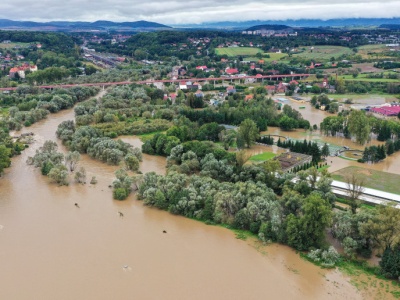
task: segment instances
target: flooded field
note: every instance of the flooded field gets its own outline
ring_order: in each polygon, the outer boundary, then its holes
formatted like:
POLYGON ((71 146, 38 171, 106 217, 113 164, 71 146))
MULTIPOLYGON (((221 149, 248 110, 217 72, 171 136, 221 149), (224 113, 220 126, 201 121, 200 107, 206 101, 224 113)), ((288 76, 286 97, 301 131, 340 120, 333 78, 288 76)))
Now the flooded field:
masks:
MULTIPOLYGON (((361 145, 352 140, 341 137, 334 137, 321 135, 319 130, 315 131, 312 131, 301 129, 290 131, 284 131, 276 127, 268 127, 268 131, 261 132, 262 135, 276 135, 299 140, 312 140, 342 147, 346 146, 351 149, 364 151, 365 146, 379 145, 384 144, 384 142, 380 142, 375 139, 372 140, 365 145, 361 145)), ((337 157, 328 157, 327 161, 330 166, 328 170, 331 172, 350 166, 357 166, 382 171, 398 174, 400 174, 400 152, 398 152, 388 157, 382 162, 371 164, 362 164, 358 162, 337 157)), ((290 101, 286 104, 290 105, 294 108, 299 110, 305 119, 309 120, 312 125, 315 122, 319 127, 319 124, 326 116, 333 115, 326 112, 314 108, 308 103, 301 103, 294 101, 290 101), (304 106, 304 109, 298 109, 299 106, 304 106)), ((350 157, 356 159, 361 158, 357 154, 350 157)))

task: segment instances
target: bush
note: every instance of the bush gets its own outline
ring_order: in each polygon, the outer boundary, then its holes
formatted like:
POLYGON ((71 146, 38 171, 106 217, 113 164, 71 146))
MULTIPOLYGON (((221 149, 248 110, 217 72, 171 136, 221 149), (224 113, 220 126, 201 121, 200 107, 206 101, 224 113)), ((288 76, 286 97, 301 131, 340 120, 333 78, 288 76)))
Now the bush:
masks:
POLYGON ((307 257, 311 259, 313 261, 318 263, 322 266, 328 268, 332 268, 339 262, 340 258, 340 256, 334 247, 330 246, 327 250, 318 249, 310 251, 307 255, 307 257))
POLYGON ((115 190, 114 188, 113 194, 113 198, 117 200, 124 200, 128 197, 128 193, 125 188, 116 188, 115 190))

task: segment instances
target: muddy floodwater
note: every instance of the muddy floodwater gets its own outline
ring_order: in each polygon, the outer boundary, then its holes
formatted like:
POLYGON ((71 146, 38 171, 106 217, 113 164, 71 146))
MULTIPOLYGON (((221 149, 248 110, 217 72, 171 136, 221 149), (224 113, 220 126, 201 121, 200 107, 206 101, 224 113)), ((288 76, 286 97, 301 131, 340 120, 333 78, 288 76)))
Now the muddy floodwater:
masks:
MULTIPOLYGON (((36 142, 21 155, 12 159, 12 165, 0 180, 0 299, 39 299, 44 300, 101 299, 360 299, 365 298, 340 272, 323 270, 302 259, 290 248, 278 245, 263 246, 255 242, 236 239, 234 233, 224 228, 212 226, 144 206, 132 196, 122 202, 112 200, 111 184, 117 167, 104 164, 84 156, 80 164, 86 168, 89 177, 97 175, 98 185, 80 185, 73 183, 67 187, 59 187, 51 183, 36 169, 24 163, 45 140, 56 140, 55 131, 58 124, 65 120, 73 120, 73 110, 51 115, 45 120, 23 129, 23 132, 34 132, 36 142)), ((165 158, 145 156, 140 168, 144 172, 153 171, 165 173, 165 158)), ((138 147, 141 143, 137 138, 124 136, 124 140, 138 147)), ((59 142, 60 150, 65 150, 59 142)))
MULTIPOLYGON (((301 129, 290 131, 284 131, 276 127, 268 127, 268 131, 261 132, 262 135, 272 135, 285 137, 300 140, 304 139, 324 142, 329 144, 343 147, 345 146, 351 149, 364 151, 365 146, 380 145, 385 143, 377 141, 376 138, 371 140, 364 145, 361 145, 350 139, 347 139, 343 137, 334 137, 321 135, 320 130, 312 131, 301 129)), ((371 164, 363 164, 353 161, 337 157, 328 157, 327 161, 330 166, 328 170, 331 172, 350 166, 357 166, 391 173, 400 174, 400 151, 386 158, 383 162, 371 164)), ((309 103, 302 103, 290 100, 286 104, 290 105, 301 113, 304 119, 308 120, 312 124, 317 124, 318 127, 325 117, 334 115, 327 112, 316 109, 309 103), (300 106, 305 108, 299 109, 300 106)), ((355 156, 351 158, 357 159, 361 156, 355 156)))

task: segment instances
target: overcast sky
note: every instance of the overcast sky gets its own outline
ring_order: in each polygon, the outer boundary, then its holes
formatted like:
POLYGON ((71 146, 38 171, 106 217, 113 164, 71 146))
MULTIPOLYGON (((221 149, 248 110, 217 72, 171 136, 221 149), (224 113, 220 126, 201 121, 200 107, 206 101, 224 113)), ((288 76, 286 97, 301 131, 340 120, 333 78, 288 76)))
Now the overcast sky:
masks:
POLYGON ((217 1, 203 0, 177 0, 173 1, 151 0, 13 0, 0 0, 0 18, 16 20, 48 21, 53 20, 85 21, 106 20, 119 22, 144 20, 158 22, 165 24, 191 24, 208 22, 229 21, 262 20, 309 19, 351 18, 356 17, 376 18, 400 17, 400 0, 325 0, 265 0, 261 1, 243 0, 221 0, 217 1))

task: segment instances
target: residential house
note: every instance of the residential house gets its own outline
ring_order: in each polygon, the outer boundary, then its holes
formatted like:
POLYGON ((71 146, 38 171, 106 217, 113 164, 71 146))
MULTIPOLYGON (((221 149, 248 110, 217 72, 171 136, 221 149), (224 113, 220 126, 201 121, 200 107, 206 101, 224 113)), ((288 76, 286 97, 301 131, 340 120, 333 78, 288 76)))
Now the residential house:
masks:
POLYGON ((265 85, 266 90, 270 93, 274 93, 276 89, 276 87, 271 85, 267 85, 266 87, 265 85))
POLYGON ((37 66, 36 65, 30 66, 32 65, 24 64, 26 65, 11 68, 9 72, 9 76, 10 78, 14 78, 17 73, 20 79, 21 78, 25 78, 25 71, 29 70, 30 72, 34 72, 38 70, 37 66))
POLYGON ((254 99, 254 95, 252 94, 248 94, 250 95, 246 95, 244 101, 249 101, 254 99))
POLYGON ((202 90, 202 85, 198 82, 194 82, 193 85, 194 88, 200 90, 202 90))
POLYGON ((286 93, 287 89, 287 85, 286 87, 285 83, 280 82, 276 88, 276 92, 279 93, 286 93))
POLYGON ((229 68, 229 67, 225 69, 225 73, 229 75, 234 75, 239 73, 238 69, 234 68, 229 68))
POLYGON ((199 98, 202 98, 204 95, 202 91, 201 90, 197 90, 194 95, 199 98))
POLYGON ((226 91, 228 94, 232 94, 236 93, 236 88, 233 86, 228 86, 226 90, 226 91))
POLYGON ((179 89, 182 90, 187 90, 188 88, 186 82, 180 82, 179 85, 179 89))
POLYGON ((197 65, 196 70, 200 70, 204 71, 208 69, 208 67, 206 66, 198 66, 197 65))
POLYGON ((176 97, 177 99, 177 94, 175 93, 170 93, 169 96, 170 100, 171 98, 172 103, 175 103, 176 97))

